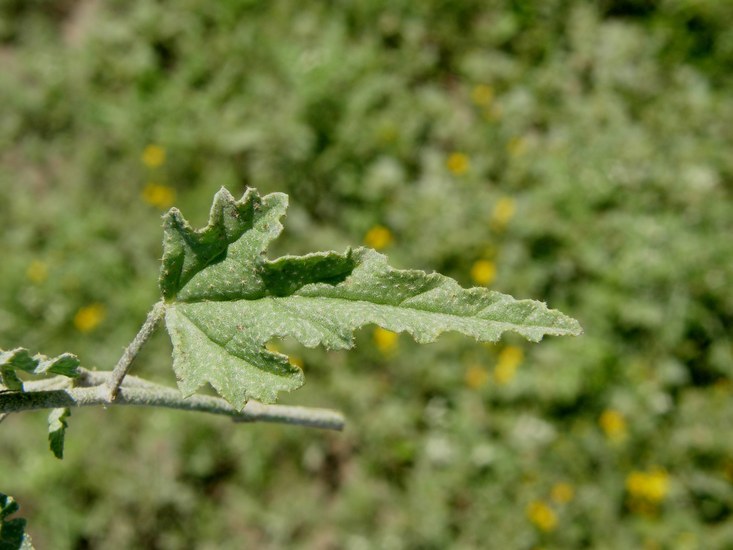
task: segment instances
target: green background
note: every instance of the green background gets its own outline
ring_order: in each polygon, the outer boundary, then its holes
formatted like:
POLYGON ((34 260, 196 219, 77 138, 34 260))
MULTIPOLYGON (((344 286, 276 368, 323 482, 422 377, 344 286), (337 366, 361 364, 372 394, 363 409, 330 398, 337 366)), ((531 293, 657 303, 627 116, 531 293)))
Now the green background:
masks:
MULTIPOLYGON (((13 415, 0 424, 0 490, 17 498, 38 548, 575 548, 725 548, 733 546, 733 335, 733 32, 733 3, 723 0, 322 2, 241 1, 0 0, 0 348, 24 347, 50 355, 74 351, 86 367, 111 368, 157 298, 162 210, 144 199, 151 183, 176 192, 175 203, 197 227, 205 223, 212 196, 221 185, 240 196, 247 185, 291 195, 286 229, 270 256, 359 245, 373 226, 387 226, 394 240, 385 250, 394 266, 440 271, 471 287, 471 268, 479 259, 495 262, 498 276, 489 286, 517 297, 540 299, 578 319, 586 331, 580 338, 550 338, 535 346, 513 338, 491 348, 451 334, 423 347, 401 335, 393 352, 379 351, 370 328, 360 331, 353 352, 329 352, 279 344, 303 360, 307 385, 281 402, 339 408, 349 419, 343 434, 269 425, 237 425, 221 418, 179 412, 117 408, 73 411, 62 463, 47 451, 45 413, 13 415), (646 503, 629 487, 629 476, 665 471, 662 497, 646 503), (525 357, 509 383, 497 384, 492 371, 506 344, 521 347, 525 357), (89 304, 101 304, 100 323, 84 333, 73 320, 89 304), (625 420, 622 437, 610 438, 598 420, 609 410, 625 420), (504 227, 491 218, 501 199, 513 201, 517 212, 504 227), (165 163, 146 167, 141 154, 150 143, 165 148, 165 163), (544 529, 528 511, 546 505, 556 521, 544 529), (465 172, 451 170, 447 160, 458 151, 469 161, 465 172), (487 373, 486 384, 469 383, 466 372, 487 373), (557 484, 571 488, 572 499, 557 498, 557 484)), ((161 331, 138 359, 133 372, 173 385, 169 342, 161 331)))

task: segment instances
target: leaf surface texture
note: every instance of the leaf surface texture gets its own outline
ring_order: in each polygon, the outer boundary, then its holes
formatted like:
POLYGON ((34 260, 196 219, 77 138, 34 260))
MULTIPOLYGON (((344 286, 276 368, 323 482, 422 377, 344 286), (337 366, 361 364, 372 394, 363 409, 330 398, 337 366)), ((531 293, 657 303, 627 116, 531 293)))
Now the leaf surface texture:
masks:
POLYGON ((261 197, 251 188, 238 202, 224 188, 216 195, 207 227, 195 232, 175 209, 165 216, 165 233, 161 288, 167 301, 166 324, 174 346, 174 368, 183 394, 191 394, 207 382, 238 409, 250 399, 273 402, 278 392, 295 389, 303 383, 302 371, 288 362, 287 356, 267 350, 265 345, 270 339, 291 336, 310 348, 321 344, 330 349, 347 349, 353 346, 354 330, 370 323, 397 332, 409 332, 418 343, 432 342, 444 331, 457 331, 483 342, 496 342, 505 331, 513 331, 536 343, 545 335, 578 335, 581 331, 578 322, 533 300, 520 300, 483 288, 462 289, 454 280, 439 274, 391 268, 383 255, 364 247, 340 253, 324 252, 267 260, 265 254, 268 245, 283 230, 280 221, 287 207, 287 197, 279 192, 261 197))

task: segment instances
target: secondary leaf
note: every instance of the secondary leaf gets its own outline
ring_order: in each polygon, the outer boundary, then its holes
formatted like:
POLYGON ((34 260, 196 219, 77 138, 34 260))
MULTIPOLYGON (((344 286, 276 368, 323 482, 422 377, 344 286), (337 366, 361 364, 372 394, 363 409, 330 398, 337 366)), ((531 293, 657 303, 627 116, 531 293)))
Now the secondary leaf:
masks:
POLYGON ((32 356, 26 348, 17 348, 9 351, 0 350, 0 384, 13 391, 23 391, 22 381, 17 376, 14 370, 21 370, 35 375, 52 374, 57 374, 69 377, 75 377, 79 376, 78 368, 80 363, 76 355, 65 353, 53 358, 38 354, 32 356))
POLYGON ((223 188, 216 196, 207 228, 195 232, 175 209, 166 215, 161 289, 167 300, 166 324, 174 346, 174 368, 183 394, 191 394, 207 381, 238 409, 250 398, 273 402, 279 391, 297 389, 303 382, 302 372, 289 363, 286 356, 266 350, 265 344, 274 337, 292 336, 309 348, 321 344, 334 350, 353 347, 353 330, 370 323, 398 332, 407 331, 420 343, 433 342, 442 332, 454 330, 486 342, 496 342, 506 330, 516 332, 534 342, 546 335, 581 334, 578 322, 536 301, 522 300, 482 288, 462 289, 456 282, 440 274, 390 268, 384 256, 370 249, 361 248, 340 254, 331 251, 298 257, 288 255, 269 262, 263 255, 269 243, 283 230, 279 220, 287 207, 287 196, 277 193, 261 197, 251 188, 238 202, 223 188))
POLYGON ((19 506, 13 498, 0 492, 0 550, 33 550, 30 537, 25 531, 26 524, 26 520, 21 518, 8 519, 6 518, 19 510, 19 506))
POLYGON ((69 408, 54 408, 49 414, 48 418, 49 442, 49 447, 57 459, 62 459, 64 449, 65 433, 68 423, 66 419, 71 415, 69 408))

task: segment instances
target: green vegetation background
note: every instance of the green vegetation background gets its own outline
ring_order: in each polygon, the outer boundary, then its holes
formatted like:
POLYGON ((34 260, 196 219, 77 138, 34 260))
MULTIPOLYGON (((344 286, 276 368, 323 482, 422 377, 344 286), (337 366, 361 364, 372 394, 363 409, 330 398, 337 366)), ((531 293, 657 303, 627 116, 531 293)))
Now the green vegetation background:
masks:
MULTIPOLYGON (((733 2, 714 0, 381 1, 300 3, 280 1, 2 0, 0 4, 0 347, 22 346, 48 354, 75 351, 87 367, 110 368, 156 300, 161 211, 173 202, 198 225, 205 223, 212 195, 222 184, 238 195, 247 185, 290 193, 292 206, 276 251, 298 253, 369 242, 389 254, 394 265, 442 271, 468 286, 479 283, 519 297, 536 297, 580 320, 586 335, 529 345, 512 339, 491 348, 449 334, 430 347, 363 329, 354 353, 331 353, 280 343, 304 362, 307 384, 283 402, 338 407, 348 415, 348 428, 340 435, 280 426, 235 425, 219 418, 175 412, 122 409, 73 411, 62 463, 47 451, 44 413, 13 415, 0 424, 0 489, 18 498, 38 548, 573 548, 728 548, 733 546, 733 291, 733 2)), ((160 333, 135 365, 135 372, 173 384, 168 341, 160 333)))

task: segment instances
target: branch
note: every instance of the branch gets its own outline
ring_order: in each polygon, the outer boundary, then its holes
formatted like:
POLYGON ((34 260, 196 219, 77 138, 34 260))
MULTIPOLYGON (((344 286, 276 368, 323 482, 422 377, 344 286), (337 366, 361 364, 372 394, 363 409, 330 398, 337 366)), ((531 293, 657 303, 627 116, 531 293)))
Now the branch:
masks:
POLYGON ((113 370, 112 375, 107 382, 109 394, 108 400, 115 400, 121 385, 133 361, 138 354, 143 345, 153 333, 165 312, 164 302, 160 301, 153 306, 146 320, 136 336, 126 349, 113 370))
POLYGON ((249 401, 241 412, 222 399, 198 394, 184 399, 177 390, 132 376, 125 378, 114 399, 110 401, 109 388, 115 372, 95 372, 83 370, 81 378, 76 381, 84 387, 56 388, 60 382, 56 378, 25 383, 28 391, 0 393, 0 417, 7 413, 30 410, 73 407, 123 405, 159 407, 203 412, 228 416, 238 422, 272 422, 335 430, 343 430, 344 420, 340 413, 327 409, 263 404, 255 401, 249 401))

